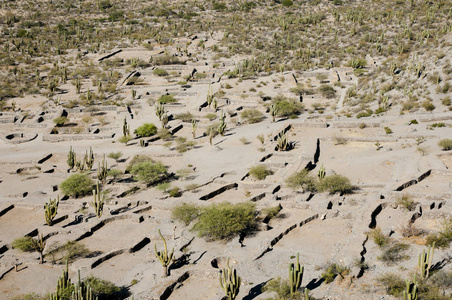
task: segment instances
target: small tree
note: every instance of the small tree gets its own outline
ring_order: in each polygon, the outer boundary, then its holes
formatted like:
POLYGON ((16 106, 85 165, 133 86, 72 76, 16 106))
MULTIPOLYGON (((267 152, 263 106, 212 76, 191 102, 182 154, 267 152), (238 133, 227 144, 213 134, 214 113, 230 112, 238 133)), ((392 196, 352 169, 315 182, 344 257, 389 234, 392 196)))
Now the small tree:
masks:
POLYGON ((141 126, 137 128, 134 132, 138 137, 148 137, 153 135, 157 133, 157 128, 154 124, 150 123, 146 123, 141 126))
POLYGON ((60 184, 60 188, 65 195, 71 196, 75 198, 82 197, 91 193, 94 183, 86 174, 81 174, 77 173, 73 174, 60 184))
POLYGON ((141 181, 148 185, 151 185, 160 179, 167 176, 167 167, 162 164, 163 163, 157 162, 146 161, 142 162, 136 164, 132 166, 130 173, 136 176, 141 181))

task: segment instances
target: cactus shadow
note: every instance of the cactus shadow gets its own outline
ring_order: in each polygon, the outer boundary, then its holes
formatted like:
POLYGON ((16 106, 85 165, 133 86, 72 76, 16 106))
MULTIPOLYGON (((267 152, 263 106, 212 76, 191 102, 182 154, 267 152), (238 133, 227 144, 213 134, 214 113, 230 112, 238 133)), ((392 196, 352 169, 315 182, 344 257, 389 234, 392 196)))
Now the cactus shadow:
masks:
POLYGON ((250 289, 249 293, 244 298, 243 296, 243 300, 250 300, 254 299, 260 295, 262 294, 262 288, 266 285, 269 280, 263 282, 258 284, 250 289))

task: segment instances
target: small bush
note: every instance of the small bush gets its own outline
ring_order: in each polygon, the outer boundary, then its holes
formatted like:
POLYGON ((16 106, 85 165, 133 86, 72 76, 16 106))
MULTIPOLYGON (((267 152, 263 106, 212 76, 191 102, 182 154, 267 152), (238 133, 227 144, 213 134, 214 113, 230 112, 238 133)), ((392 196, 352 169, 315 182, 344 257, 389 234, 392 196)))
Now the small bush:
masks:
POLYGON ((32 237, 28 236, 24 236, 16 239, 12 242, 12 246, 14 249, 18 249, 24 252, 31 252, 35 251, 35 249, 33 245, 32 237))
POLYGON ((393 242, 393 243, 388 244, 388 246, 384 248, 382 255, 378 257, 378 259, 384 262, 388 265, 393 265, 409 258, 405 253, 409 248, 410 247, 409 245, 397 242, 393 242))
POLYGON ((399 277, 401 276, 391 273, 387 273, 377 278, 377 282, 385 287, 387 293, 390 295, 397 297, 401 296, 406 287, 406 282, 399 277))
POLYGON ((148 137, 156 134, 158 130, 156 126, 154 124, 150 123, 146 123, 141 126, 137 128, 134 132, 138 137, 148 137))
POLYGON ((76 173, 71 175, 64 181, 60 184, 60 188, 64 194, 72 197, 77 198, 85 196, 91 194, 94 186, 94 181, 87 176, 89 175, 76 173))
POLYGON ((90 286, 92 290, 94 296, 98 298, 98 300, 114 300, 125 299, 124 294, 128 294, 113 283, 93 276, 90 276, 83 280, 85 284, 90 286))
POLYGON ((293 5, 293 1, 291 0, 283 0, 282 3, 283 6, 288 7, 292 6, 293 5))
POLYGON ((249 108, 251 109, 246 109, 241 113, 241 117, 247 121, 250 124, 258 123, 262 121, 264 117, 264 114, 258 110, 253 108, 249 108))
POLYGON ((313 192, 317 191, 317 178, 309 175, 309 170, 308 172, 305 168, 301 171, 295 173, 286 179, 286 183, 289 188, 293 189, 297 189, 302 188, 303 192, 308 191, 313 192))
MULTIPOLYGON (((290 285, 288 280, 286 279, 282 279, 279 277, 272 279, 266 283, 264 287, 262 288, 262 292, 273 292, 277 294, 277 298, 275 299, 302 299, 299 294, 301 293, 297 292, 297 295, 291 295, 290 285)), ((275 298, 269 298, 272 300, 275 298)))
POLYGON ((339 275, 343 278, 350 273, 350 269, 344 266, 336 264, 337 263, 330 263, 332 264, 328 264, 324 272, 322 273, 321 278, 324 279, 327 284, 333 282, 335 278, 339 275))
POLYGON ((435 107, 431 101, 427 100, 422 103, 422 107, 427 111, 432 111, 436 108, 435 107))
POLYGON ((169 196, 174 197, 180 197, 182 194, 179 187, 175 187, 168 191, 169 196))
POLYGON ((349 179, 347 177, 340 175, 329 175, 324 178, 324 179, 320 181, 317 188, 320 192, 327 191, 331 194, 339 193, 343 194, 346 193, 350 193, 352 192, 354 188, 351 184, 349 179))
POLYGON ((140 154, 141 155, 135 155, 129 163, 129 164, 126 169, 126 173, 130 173, 132 169, 133 166, 140 163, 145 162, 154 162, 154 160, 150 157, 149 156, 140 154))
POLYGON ((377 227, 377 228, 371 230, 368 234, 370 238, 372 238, 375 244, 381 247, 385 246, 389 241, 389 238, 385 236, 382 232, 381 228, 377 227))
POLYGON ((369 117, 373 114, 373 111, 370 109, 365 110, 367 111, 363 111, 357 114, 356 117, 356 118, 369 117))
POLYGON ((252 167, 249 172, 250 176, 251 176, 258 180, 264 180, 267 176, 272 174, 272 171, 265 166, 263 165, 258 165, 252 167))
POLYGON ((328 85, 322 85, 319 87, 319 91, 323 97, 330 99, 330 98, 334 98, 336 95, 336 91, 332 86, 328 85))
POLYGON ((178 206, 177 206, 172 209, 172 218, 174 219, 182 222, 187 226, 194 220, 198 218, 200 213, 200 209, 198 206, 191 204, 184 203, 178 206))
POLYGON ((413 201, 410 195, 405 195, 407 194, 403 195, 397 199, 396 204, 398 206, 404 207, 406 210, 411 211, 415 209, 418 202, 413 201))
POLYGON ((215 119, 216 119, 217 115, 214 113, 209 113, 204 116, 204 117, 210 120, 211 121, 215 119))
POLYGON ((183 122, 190 123, 194 118, 194 116, 189 112, 185 112, 187 113, 182 113, 175 115, 175 119, 181 120, 183 122))
POLYGON ((161 96, 160 96, 158 100, 161 104, 173 103, 177 102, 176 98, 175 97, 171 95, 166 94, 161 96))
POLYGON ((446 139, 448 138, 444 139, 443 139, 438 142, 438 146, 440 146, 443 151, 447 151, 452 150, 452 139, 446 139))
POLYGON ((122 156, 123 155, 122 152, 118 151, 120 152, 110 152, 108 155, 108 157, 113 159, 117 162, 122 156))
POLYGON ((71 263, 77 259, 83 257, 88 257, 91 253, 87 247, 83 244, 76 241, 69 241, 62 246, 57 242, 51 245, 51 248, 45 257, 50 257, 53 263, 63 263, 67 262, 71 263))
POLYGON ((54 122, 56 126, 61 127, 68 121, 68 118, 64 116, 60 116, 62 117, 58 117, 54 119, 53 118, 53 122, 54 122))
POLYGON ((427 245, 433 245, 435 242, 435 246, 441 248, 447 248, 452 240, 452 217, 451 217, 444 219, 441 224, 441 229, 439 233, 429 235, 426 240, 427 245))
POLYGON ((387 134, 391 134, 394 132, 388 127, 384 127, 385 133, 387 134))
POLYGON ((130 171, 130 173, 136 176, 138 180, 144 183, 149 186, 153 184, 159 180, 167 176, 167 167, 162 164, 163 163, 157 162, 146 161, 134 164, 130 171))
POLYGON ((419 236, 424 234, 424 232, 423 230, 416 227, 414 223, 409 222, 406 226, 402 226, 400 229, 402 236, 407 238, 413 236, 419 236))
POLYGON ((157 68, 153 70, 153 74, 161 77, 169 75, 168 74, 168 72, 166 70, 159 68, 157 68))
POLYGON ((209 240, 229 239, 234 237, 241 233, 247 232, 253 230, 256 225, 255 215, 256 217, 255 205, 251 203, 243 203, 233 204, 225 202, 219 204, 215 204, 202 208, 198 221, 194 226, 193 230, 197 231, 199 235, 208 239, 209 240))
POLYGON ((263 215, 265 215, 265 218, 269 220, 270 219, 274 218, 282 209, 283 208, 279 205, 277 206, 264 208, 262 211, 263 215))
POLYGON ((368 62, 364 59, 358 58, 354 58, 356 59, 352 59, 348 62, 348 66, 349 66, 355 69, 361 69, 365 67, 367 63, 368 62))
POLYGON ((303 104, 293 99, 286 99, 282 97, 275 97, 275 101, 274 102, 276 106, 277 112, 277 116, 280 117, 295 117, 300 114, 304 111, 304 107, 303 104))

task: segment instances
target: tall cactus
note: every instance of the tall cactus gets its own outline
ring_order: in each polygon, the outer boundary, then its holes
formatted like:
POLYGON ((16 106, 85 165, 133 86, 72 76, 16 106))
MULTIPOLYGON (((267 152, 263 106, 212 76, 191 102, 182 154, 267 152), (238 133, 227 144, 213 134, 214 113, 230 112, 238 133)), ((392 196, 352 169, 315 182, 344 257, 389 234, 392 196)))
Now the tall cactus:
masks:
POLYGON ((163 114, 165 113, 165 109, 163 104, 159 102, 157 102, 155 106, 155 111, 156 115, 159 119, 161 122, 163 114))
POLYGON ((297 253, 297 259, 295 264, 290 262, 289 267, 289 275, 290 291, 291 295, 294 295, 300 287, 301 286, 304 269, 304 266, 299 265, 299 253, 297 253))
POLYGON ((166 112, 162 115, 161 119, 162 127, 162 128, 166 128, 167 123, 168 125, 169 119, 169 118, 166 112))
POLYGON ((194 119, 192 121, 192 131, 193 139, 195 139, 197 126, 198 126, 198 121, 194 119))
POLYGON ((418 290, 418 285, 416 281, 416 280, 415 276, 413 282, 409 281, 411 280, 406 280, 406 290, 403 291, 403 299, 406 300, 416 300, 418 299, 417 288, 418 290))
POLYGON ((227 260, 227 268, 224 268, 222 272, 220 273, 219 277, 221 288, 225 291, 227 299, 230 300, 234 300, 237 296, 239 292, 241 283, 241 277, 237 275, 236 269, 231 268, 229 265, 229 257, 227 260))
POLYGON ((52 201, 51 197, 48 203, 46 202, 44 207, 45 213, 45 219, 48 226, 52 226, 53 225, 53 221, 57 213, 59 202, 59 196, 57 196, 57 198, 53 200, 52 201))
MULTIPOLYGON (((72 285, 71 281, 69 277, 68 268, 68 262, 66 259, 66 267, 64 271, 63 269, 63 274, 58 279, 56 292, 54 296, 58 296, 57 297, 61 296, 62 293, 72 285)), ((60 299, 58 298, 53 298, 56 299, 60 299)))
POLYGON ((226 124, 223 117, 220 121, 220 124, 219 124, 217 129, 218 133, 222 136, 224 136, 225 131, 226 127, 226 124))
POLYGON ((91 147, 90 146, 89 154, 87 150, 85 154, 85 158, 84 160, 88 171, 92 169, 94 162, 94 154, 91 147))
POLYGON ((162 264, 164 273, 163 276, 166 277, 170 275, 169 269, 172 264, 174 260, 174 246, 172 249, 170 253, 168 254, 167 246, 166 241, 161 233, 160 229, 159 228, 158 232, 160 236, 164 243, 164 250, 162 251, 158 251, 155 243, 154 247, 155 253, 161 264, 162 264))
POLYGON ((278 134, 277 141, 277 149, 280 151, 286 151, 288 148, 289 143, 288 142, 287 135, 285 133, 281 132, 282 133, 278 134))
POLYGON ((325 168, 324 168, 323 164, 322 164, 318 172, 318 177, 321 181, 322 180, 325 178, 326 174, 325 168))
POLYGON ((108 169, 107 163, 105 159, 105 153, 103 158, 102 165, 99 161, 98 164, 98 169, 97 178, 101 183, 105 183, 107 177, 108 169))
POLYGON ((40 255, 40 262, 42 265, 44 261, 44 257, 43 253, 45 248, 46 242, 43 238, 42 232, 40 235, 38 235, 37 239, 32 239, 33 247, 40 255))
POLYGON ((123 126, 122 130, 123 128, 123 136, 125 137, 130 136, 130 127, 127 122, 126 118, 124 118, 123 126))
POLYGON ((270 109, 270 114, 272 117, 272 122, 275 122, 278 111, 278 109, 276 105, 277 104, 271 104, 270 109))
POLYGON ((89 284, 87 286, 82 280, 81 282, 80 270, 78 270, 78 283, 74 285, 74 289, 72 292, 71 300, 91 300, 95 299, 91 288, 89 284))
POLYGON ((102 215, 103 211, 104 201, 105 195, 100 192, 99 187, 99 183, 97 183, 96 188, 97 189, 93 190, 93 195, 94 199, 91 203, 95 211, 97 217, 100 218, 102 215))
POLYGON ((67 163, 70 169, 73 170, 76 165, 76 154, 74 150, 73 151, 72 146, 70 146, 70 149, 68 155, 67 163))
POLYGON ((209 84, 209 88, 207 96, 207 102, 209 109, 211 105, 214 98, 214 94, 213 96, 212 91, 211 84, 209 84))
POLYGON ((429 272, 432 264, 434 251, 435 243, 434 241, 433 245, 429 246, 427 250, 428 251, 423 250, 422 254, 419 255, 418 266, 420 272, 423 279, 427 279, 429 276, 429 272))

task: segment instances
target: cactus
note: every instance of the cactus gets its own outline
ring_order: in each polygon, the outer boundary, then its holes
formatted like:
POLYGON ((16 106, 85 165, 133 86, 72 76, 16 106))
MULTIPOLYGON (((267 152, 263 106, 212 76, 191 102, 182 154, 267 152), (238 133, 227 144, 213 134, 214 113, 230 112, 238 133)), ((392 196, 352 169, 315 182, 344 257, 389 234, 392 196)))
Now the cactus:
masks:
POLYGON ((285 133, 281 132, 282 133, 278 134, 277 141, 277 147, 278 151, 286 151, 288 148, 289 143, 288 142, 287 137, 285 133))
POLYGON ((172 264, 174 260, 173 256, 174 254, 174 246, 172 249, 170 253, 168 254, 166 241, 161 233, 160 229, 159 228, 158 232, 160 236, 164 243, 164 251, 157 251, 157 248, 155 243, 154 248, 156 255, 163 267, 164 273, 164 277, 170 276, 169 275, 169 269, 172 264))
POLYGON ((146 145, 145 141, 143 140, 145 139, 141 139, 139 140, 140 144, 141 147, 145 147, 146 145))
POLYGON ((224 133, 226 128, 226 124, 224 120, 224 118, 222 118, 219 125, 218 126, 217 130, 220 135, 223 136, 224 136, 224 133))
POLYGON ((42 265, 44 261, 44 257, 43 252, 45 248, 46 242, 43 238, 42 232, 39 236, 38 234, 37 240, 33 239, 32 238, 33 247, 40 255, 40 262, 42 265))
POLYGON ((165 112, 162 116, 161 120, 162 126, 162 128, 166 128, 166 126, 168 123, 169 119, 167 113, 165 112))
POLYGON ((126 118, 124 118, 123 127, 123 136, 125 137, 130 136, 130 127, 127 122, 126 118))
POLYGON ((403 291, 403 299, 406 300, 417 300, 418 298, 417 292, 418 286, 416 280, 415 276, 413 282, 409 281, 411 280, 406 280, 406 289, 407 290, 403 291))
POLYGON ((297 253, 297 259, 295 264, 290 262, 289 267, 289 276, 290 292, 292 296, 297 292, 301 285, 304 270, 304 266, 299 265, 299 253, 297 253))
POLYGON ((54 297, 50 299, 59 299, 59 297, 66 289, 72 285, 71 281, 69 277, 68 270, 68 262, 66 259, 66 268, 67 269, 63 270, 63 275, 58 278, 57 287, 56 293, 53 295, 54 297))
POLYGON ((92 169, 94 162, 94 155, 91 147, 90 146, 90 150, 88 155, 88 151, 86 151, 84 159, 84 161, 86 165, 88 171, 90 171, 92 169))
POLYGON ((44 207, 45 213, 45 219, 48 226, 52 226, 53 225, 53 221, 57 213, 59 202, 59 195, 57 198, 53 200, 51 198, 49 203, 46 202, 44 207))
POLYGON ((132 95, 132 99, 135 99, 136 98, 136 94, 137 94, 136 90, 132 89, 131 91, 132 95))
POLYGON ((96 188, 97 189, 93 190, 93 195, 94 199, 91 203, 95 211, 97 217, 99 218, 102 216, 104 203, 104 198, 105 198, 104 194, 101 193, 99 189, 99 183, 97 183, 96 188))
POLYGON ((165 111, 164 105, 159 102, 157 102, 155 106, 155 111, 156 115, 159 119, 161 122, 162 118, 162 117, 165 111))
POLYGON ((105 153, 103 159, 102 164, 98 163, 98 172, 97 176, 98 180, 102 183, 105 183, 106 177, 107 179, 108 168, 107 163, 105 159, 105 153))
POLYGON ((319 170, 318 172, 318 176, 320 180, 323 180, 325 178, 326 172, 324 167, 323 164, 322 165, 319 170))
POLYGON ((237 274, 236 270, 230 267, 229 264, 229 257, 227 260, 227 268, 224 268, 222 272, 220 272, 219 279, 221 288, 225 291, 227 299, 230 300, 234 300, 237 296, 238 295, 241 283, 241 277, 237 275, 237 274))
POLYGON ((198 121, 194 119, 192 121, 192 131, 193 139, 195 139, 195 136, 197 135, 195 135, 198 124, 198 121))
POLYGON ((213 108, 216 113, 218 107, 218 103, 216 99, 217 98, 213 98, 212 103, 213 108))
POLYGON ((434 241, 433 245, 429 246, 426 253, 425 248, 422 253, 422 254, 419 255, 418 266, 420 272, 423 279, 427 279, 429 276, 429 272, 432 264, 434 251, 435 243, 434 241))
POLYGON ((76 154, 74 150, 73 151, 72 146, 70 146, 70 149, 68 155, 67 163, 70 169, 74 169, 74 168, 76 165, 76 154))
POLYGON ((214 135, 215 137, 215 132, 212 128, 209 133, 209 141, 210 145, 212 145, 213 139, 214 135))
POLYGON ((207 96, 207 102, 209 109, 211 105, 214 98, 213 93, 212 95, 212 91, 211 84, 209 84, 209 88, 207 96))
POLYGON ((76 93, 79 94, 80 94, 81 88, 81 82, 80 78, 76 78, 75 81, 76 93))
POLYGON ((72 293, 71 299, 74 300, 92 300, 94 299, 92 290, 90 286, 81 281, 80 270, 78 272, 78 283, 74 285, 74 290, 72 293))
POLYGON ((272 122, 275 122, 278 111, 278 107, 277 109, 276 104, 272 104, 270 107, 270 113, 272 117, 272 122))

